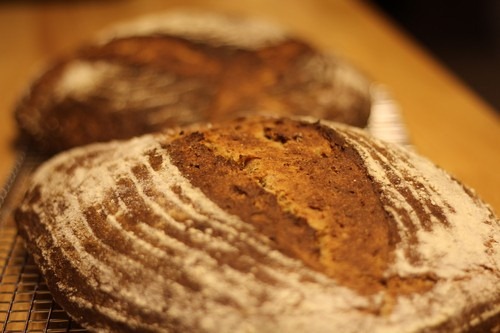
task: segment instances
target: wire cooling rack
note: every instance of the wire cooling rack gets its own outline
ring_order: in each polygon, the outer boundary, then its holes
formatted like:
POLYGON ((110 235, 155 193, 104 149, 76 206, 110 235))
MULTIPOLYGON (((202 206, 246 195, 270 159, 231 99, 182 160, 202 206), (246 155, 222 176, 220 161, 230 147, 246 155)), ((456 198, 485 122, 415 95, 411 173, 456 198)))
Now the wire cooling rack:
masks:
MULTIPOLYGON (((0 333, 15 333, 22 332, 35 333, 88 332, 70 319, 66 312, 54 301, 44 280, 33 261, 24 248, 23 243, 17 232, 12 215, 14 208, 24 192, 26 182, 34 168, 44 159, 26 150, 21 150, 11 175, 0 192, 0 333)), ((403 145, 408 145, 408 138, 397 106, 383 87, 375 86, 373 90, 373 103, 371 115, 367 129, 372 135, 387 141, 403 145)))
POLYGON ((29 174, 43 158, 26 150, 21 149, 12 172, 4 187, 0 191, 0 333, 13 333, 24 332, 35 333, 88 332, 70 319, 67 314, 53 299, 44 280, 32 259, 25 250, 23 242, 19 236, 13 220, 13 211, 16 204, 23 194, 29 174))
POLYGON ((27 254, 15 228, 1 230, 0 237, 0 260, 4 262, 0 283, 0 322, 2 326, 2 332, 45 332, 49 333, 64 332, 87 332, 71 320, 63 309, 54 302, 50 293, 31 257, 27 254))

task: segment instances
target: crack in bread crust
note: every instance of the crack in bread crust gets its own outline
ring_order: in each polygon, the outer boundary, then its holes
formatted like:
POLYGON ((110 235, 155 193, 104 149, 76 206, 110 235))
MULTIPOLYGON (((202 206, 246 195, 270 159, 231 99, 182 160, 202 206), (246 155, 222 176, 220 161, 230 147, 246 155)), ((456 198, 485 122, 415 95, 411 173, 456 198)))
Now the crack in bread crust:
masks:
MULTIPOLYGON (((391 220, 384 211, 376 189, 366 173, 359 155, 340 137, 333 130, 321 125, 282 120, 269 120, 265 122, 235 122, 223 130, 219 128, 186 134, 165 146, 173 162, 190 181, 221 207, 254 226, 277 244, 278 248, 289 255, 299 258, 311 267, 362 293, 375 293, 386 287, 384 273, 393 259, 394 246, 398 239, 391 220)), ((420 283, 416 290, 423 288, 420 283)), ((422 284, 427 289, 429 284, 422 284)))

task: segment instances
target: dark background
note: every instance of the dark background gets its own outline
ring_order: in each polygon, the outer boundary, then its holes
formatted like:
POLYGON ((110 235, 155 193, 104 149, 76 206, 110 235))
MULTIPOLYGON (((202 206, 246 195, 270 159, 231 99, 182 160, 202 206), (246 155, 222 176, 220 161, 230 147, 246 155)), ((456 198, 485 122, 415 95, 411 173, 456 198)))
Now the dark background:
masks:
POLYGON ((475 91, 500 114, 500 0, 459 0, 455 1, 425 0, 366 0, 377 7, 394 21, 423 46, 436 58, 471 88, 475 91))

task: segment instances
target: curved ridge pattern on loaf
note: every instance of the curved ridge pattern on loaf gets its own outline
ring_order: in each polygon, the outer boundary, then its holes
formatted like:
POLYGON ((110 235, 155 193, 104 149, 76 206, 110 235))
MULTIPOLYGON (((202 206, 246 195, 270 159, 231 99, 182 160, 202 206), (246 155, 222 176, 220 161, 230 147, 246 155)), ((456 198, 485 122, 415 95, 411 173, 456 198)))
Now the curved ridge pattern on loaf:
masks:
POLYGON ((199 126, 140 137, 126 142, 115 142, 78 148, 56 156, 38 170, 26 197, 16 215, 21 234, 42 271, 55 298, 70 314, 89 328, 112 332, 138 331, 189 332, 360 332, 435 332, 494 326, 499 316, 499 221, 488 207, 455 180, 423 158, 400 148, 371 139, 361 131, 334 123, 257 117, 237 120, 215 126, 199 126), (354 234, 358 234, 365 245, 356 242, 354 234))

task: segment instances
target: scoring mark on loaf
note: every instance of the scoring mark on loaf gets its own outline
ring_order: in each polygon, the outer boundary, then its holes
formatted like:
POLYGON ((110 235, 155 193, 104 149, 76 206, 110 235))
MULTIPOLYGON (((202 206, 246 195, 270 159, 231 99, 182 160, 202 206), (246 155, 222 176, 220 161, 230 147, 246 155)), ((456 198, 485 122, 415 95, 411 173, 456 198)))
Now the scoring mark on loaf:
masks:
POLYGON ((433 281, 426 277, 392 282, 383 275, 394 258, 394 248, 399 239, 394 222, 386 213, 379 198, 379 190, 367 174, 359 155, 335 131, 322 125, 283 120, 269 120, 261 122, 234 122, 231 127, 188 133, 165 145, 172 161, 190 181, 222 208, 251 224, 277 244, 278 249, 291 256, 299 258, 312 268, 322 272, 361 293, 374 293, 389 285, 389 289, 409 292, 428 288, 433 281))
MULTIPOLYGON (((336 100, 321 101, 323 95, 345 95, 349 96, 366 93, 366 91, 357 91, 357 86, 350 83, 344 88, 333 72, 327 78, 323 72, 319 74, 305 64, 314 63, 313 59, 320 58, 310 46, 298 40, 288 39, 261 49, 252 51, 230 47, 217 47, 204 43, 195 43, 176 36, 158 36, 154 35, 113 40, 106 44, 87 48, 81 52, 80 57, 89 64, 89 68, 97 67, 100 63, 106 63, 110 67, 120 68, 118 75, 121 79, 117 84, 116 75, 102 78, 96 81, 99 85, 92 94, 110 101, 111 110, 136 110, 136 105, 141 104, 141 115, 145 105, 154 103, 158 109, 152 119, 161 119, 163 114, 174 118, 177 125, 187 124, 196 121, 222 118, 229 114, 244 114, 251 111, 270 110, 277 112, 294 112, 292 106, 299 110, 309 108, 313 102, 302 90, 307 89, 324 114, 334 116, 340 108, 335 104, 336 100), (197 115, 179 115, 178 109, 181 104, 182 109, 190 110, 197 115), (118 100, 130 101, 127 106, 113 105, 117 99, 112 96, 122 97, 118 100), (120 90, 127 83, 133 86, 120 90), (160 85, 165 82, 173 81, 164 87, 160 85), (295 94, 287 93, 296 90, 295 94)), ((325 57, 323 67, 330 68, 330 72, 340 67, 337 61, 325 57)))
MULTIPOLYGON (((227 114, 244 114, 249 111, 256 112, 267 110, 284 114, 307 111, 319 118, 335 118, 354 125, 364 125, 368 114, 368 83, 361 75, 334 56, 322 54, 298 39, 290 38, 256 50, 247 50, 229 46, 214 46, 209 43, 188 41, 181 36, 152 35, 139 37, 135 36, 112 40, 105 44, 86 48, 80 52, 81 63, 87 62, 88 69, 103 67, 102 63, 119 72, 115 75, 99 76, 95 83, 101 82, 92 94, 103 97, 116 95, 135 103, 165 105, 186 105, 186 109, 200 110, 200 119, 216 119, 227 114), (164 94, 154 94, 155 89, 164 89, 164 94), (121 76, 121 83, 109 81, 121 76), (211 101, 206 107, 202 105, 207 99, 211 101), (126 87, 126 83, 134 85, 132 89, 126 87), (163 88, 165 82, 170 83, 163 88), (124 96, 124 92, 132 96, 124 96)), ((176 123, 180 125, 193 122, 184 120, 176 123)), ((115 105, 113 109, 130 108, 115 105)), ((160 110, 163 115, 172 111, 160 110)), ((113 103, 117 98, 111 98, 109 103, 113 103)))

